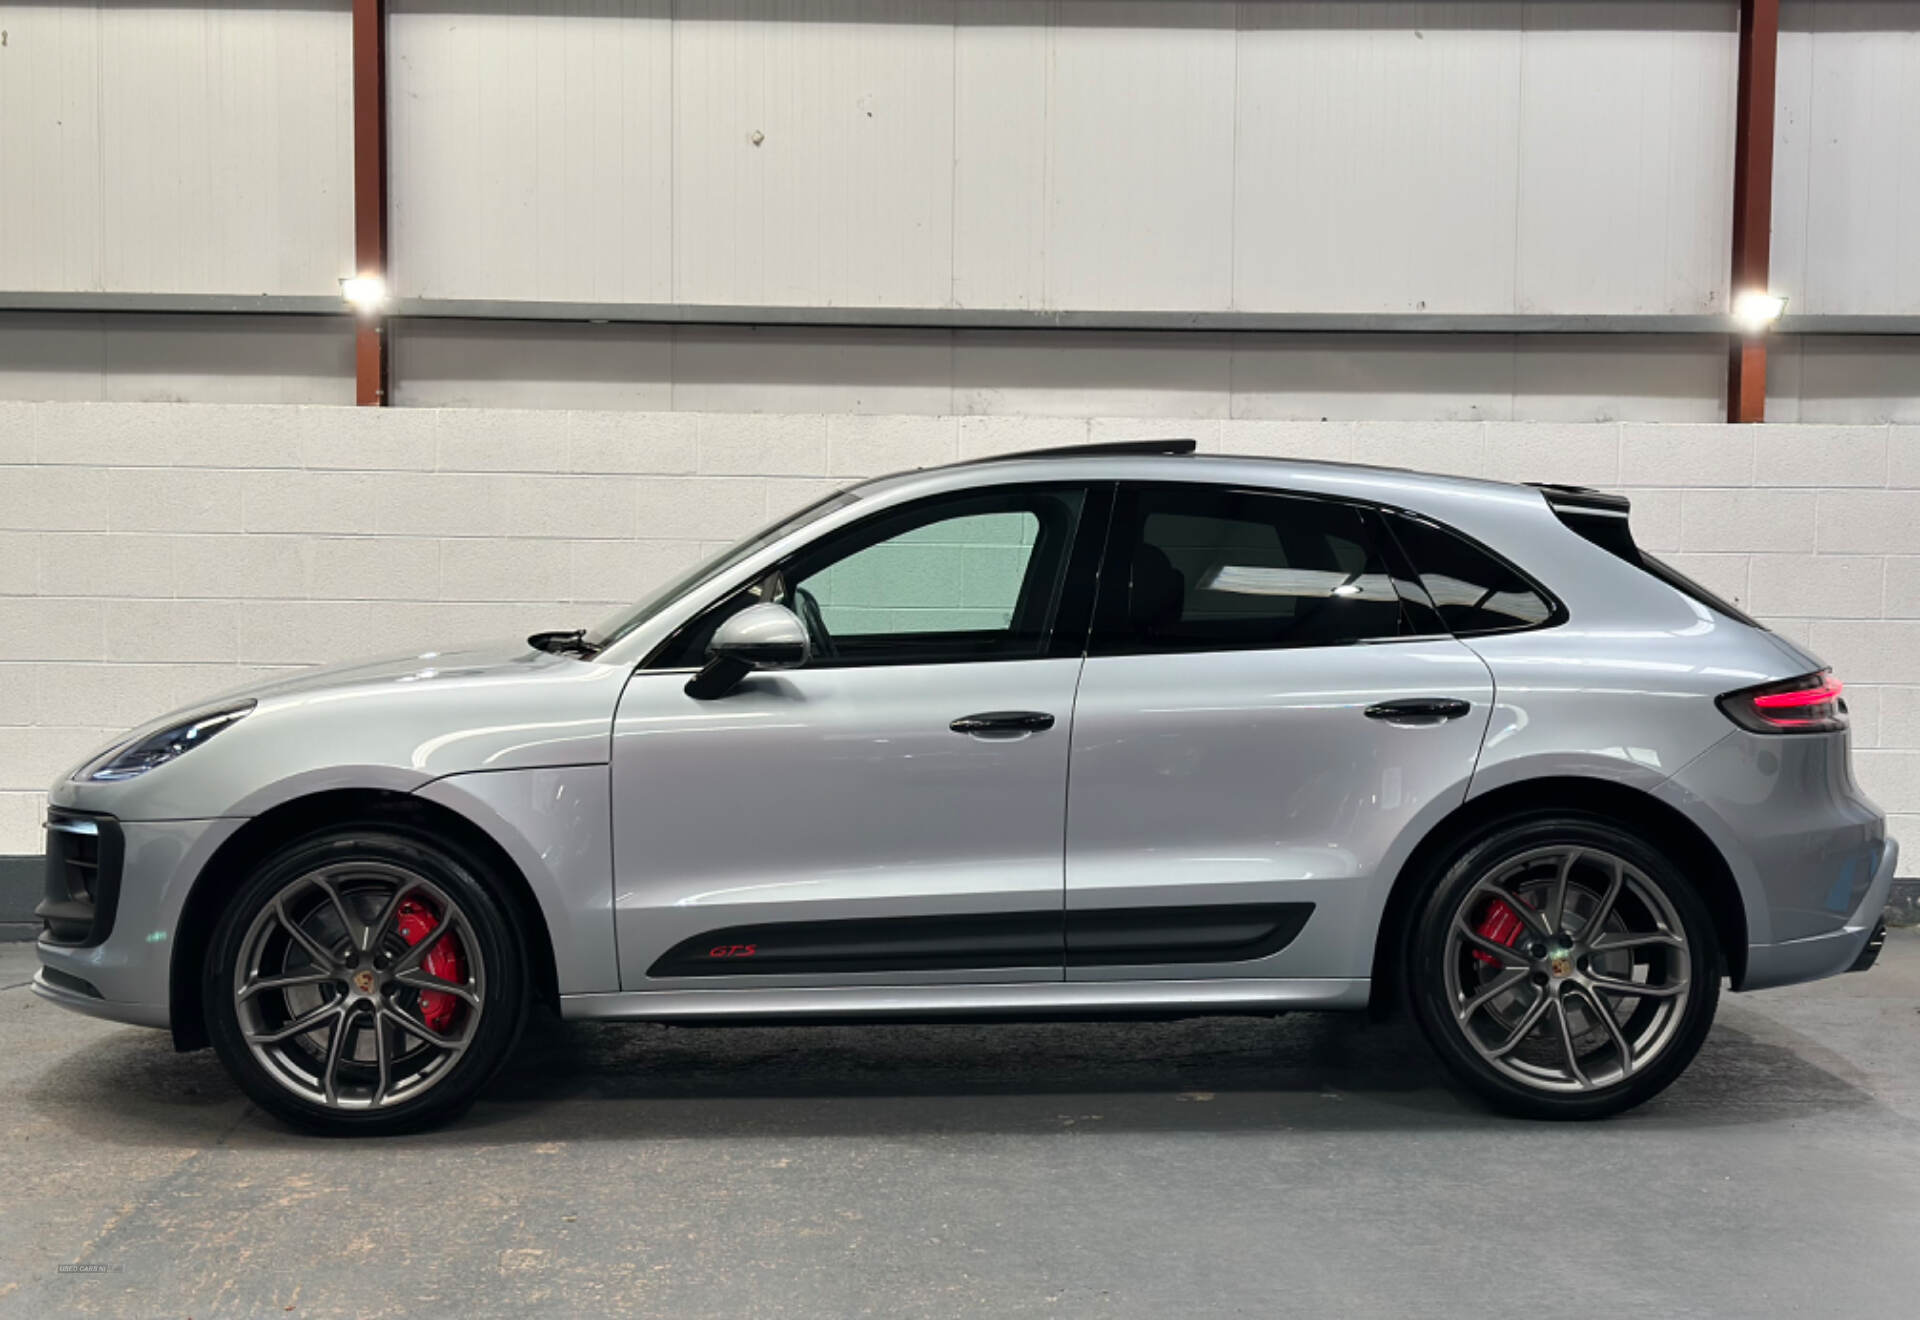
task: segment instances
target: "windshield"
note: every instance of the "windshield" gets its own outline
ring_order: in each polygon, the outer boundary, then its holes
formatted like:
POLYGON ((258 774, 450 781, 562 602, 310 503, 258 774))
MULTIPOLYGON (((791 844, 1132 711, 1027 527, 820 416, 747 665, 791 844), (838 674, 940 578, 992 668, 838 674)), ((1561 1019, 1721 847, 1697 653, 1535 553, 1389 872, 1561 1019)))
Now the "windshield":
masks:
POLYGON ((637 603, 600 622, 587 633, 585 641, 597 651, 616 642, 688 592, 707 583, 779 539, 814 522, 829 513, 855 502, 859 497, 851 491, 839 491, 805 507, 702 562, 637 603))

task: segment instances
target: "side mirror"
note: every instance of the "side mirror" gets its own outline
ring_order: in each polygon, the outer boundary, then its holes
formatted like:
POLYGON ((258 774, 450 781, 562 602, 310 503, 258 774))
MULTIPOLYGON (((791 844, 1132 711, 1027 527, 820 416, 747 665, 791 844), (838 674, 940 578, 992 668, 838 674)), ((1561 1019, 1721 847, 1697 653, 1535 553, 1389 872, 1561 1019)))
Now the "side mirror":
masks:
POLYGON ((752 670, 787 670, 805 665, 811 656, 810 640, 801 619, 783 605, 769 602, 751 606, 722 621, 708 645, 708 663, 685 685, 687 694, 698 699, 712 699, 724 695, 752 670))

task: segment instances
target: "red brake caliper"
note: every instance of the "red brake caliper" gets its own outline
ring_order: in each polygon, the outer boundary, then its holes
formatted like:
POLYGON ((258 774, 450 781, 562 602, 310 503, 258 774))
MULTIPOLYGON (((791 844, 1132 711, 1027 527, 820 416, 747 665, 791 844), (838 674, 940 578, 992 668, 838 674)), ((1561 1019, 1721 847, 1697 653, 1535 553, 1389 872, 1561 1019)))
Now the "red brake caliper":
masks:
MULTIPOLYGON (((1524 922, 1504 899, 1494 898, 1489 904, 1475 931, 1484 939, 1511 948, 1525 928, 1524 922)), ((1474 959, 1487 966, 1498 967, 1500 962, 1492 955, 1482 950, 1469 950, 1474 959)))
MULTIPOLYGON (((429 975, 448 982, 465 983, 464 961, 457 937, 450 933, 437 941, 422 959, 422 967, 429 975)), ((437 920, 432 909, 416 899, 408 898, 401 902, 395 918, 395 928, 410 947, 416 945, 434 930, 437 920)), ((420 1012, 426 1025, 439 1033, 451 1025, 459 1000, 446 992, 424 990, 419 993, 420 1012)))

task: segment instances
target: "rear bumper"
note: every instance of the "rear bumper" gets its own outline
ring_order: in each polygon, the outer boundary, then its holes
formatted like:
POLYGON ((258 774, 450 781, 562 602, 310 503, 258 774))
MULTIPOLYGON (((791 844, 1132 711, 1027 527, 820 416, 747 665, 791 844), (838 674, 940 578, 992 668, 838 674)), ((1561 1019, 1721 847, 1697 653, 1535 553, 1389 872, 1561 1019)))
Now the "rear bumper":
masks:
POLYGON ((1895 873, 1899 852, 1898 842, 1887 839, 1882 860, 1866 896, 1842 927, 1829 933, 1773 944, 1749 945, 1746 975, 1738 988, 1744 990, 1766 988, 1822 978, 1855 969, 1878 929, 1895 873))
POLYGON ((1679 810, 1704 832, 1725 861, 1738 890, 1747 946, 1744 969, 1734 957, 1737 991, 1814 979, 1848 970, 1867 943, 1887 901, 1897 863, 1898 847, 1887 835, 1885 816, 1853 781, 1847 734, 1768 736, 1739 731, 1728 735, 1660 786, 1655 795, 1679 810))

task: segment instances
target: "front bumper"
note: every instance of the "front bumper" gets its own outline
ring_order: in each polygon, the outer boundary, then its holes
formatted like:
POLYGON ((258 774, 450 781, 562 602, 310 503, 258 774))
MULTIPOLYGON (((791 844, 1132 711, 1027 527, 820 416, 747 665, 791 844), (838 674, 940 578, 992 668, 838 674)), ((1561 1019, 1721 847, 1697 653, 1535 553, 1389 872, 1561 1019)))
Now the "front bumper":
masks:
POLYGON ((36 948, 42 966, 31 987, 40 998, 89 1015, 140 1026, 164 1028, 170 1025, 171 955, 188 892, 214 851, 247 822, 239 817, 181 821, 117 822, 122 845, 117 896, 111 922, 99 941, 78 945, 43 934, 36 948))

